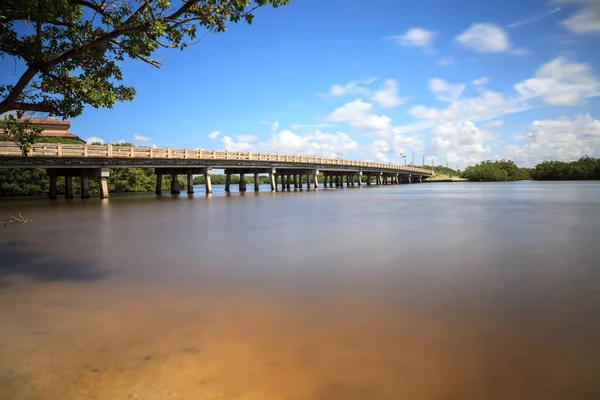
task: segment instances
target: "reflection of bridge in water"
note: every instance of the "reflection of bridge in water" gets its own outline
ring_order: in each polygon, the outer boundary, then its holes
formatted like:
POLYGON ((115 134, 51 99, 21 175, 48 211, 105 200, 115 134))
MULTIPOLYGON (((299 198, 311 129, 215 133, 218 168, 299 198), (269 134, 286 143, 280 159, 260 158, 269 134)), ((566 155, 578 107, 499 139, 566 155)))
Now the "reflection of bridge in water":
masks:
POLYGON ((231 175, 240 175, 239 191, 246 191, 245 175, 254 175, 254 190, 259 190, 259 174, 268 174, 271 190, 296 188, 302 188, 304 184, 307 189, 319 187, 318 175, 322 173, 325 187, 342 187, 345 181, 347 186, 362 185, 364 175, 366 185, 375 184, 379 185, 421 182, 432 175, 432 171, 427 169, 391 164, 317 157, 244 152, 232 152, 212 150, 186 150, 104 145, 70 144, 36 144, 29 157, 24 157, 17 145, 0 141, 0 168, 45 168, 50 178, 49 197, 56 198, 56 177, 65 176, 66 197, 73 197, 73 176, 81 179, 81 198, 89 198, 89 178, 99 178, 101 195, 104 199, 109 196, 107 182, 110 168, 154 168, 157 175, 156 194, 162 193, 162 175, 171 175, 171 194, 179 193, 178 175, 187 175, 188 193, 193 193, 193 175, 203 175, 207 194, 212 192, 211 176, 213 169, 224 169, 226 176, 225 191, 230 189, 231 175))

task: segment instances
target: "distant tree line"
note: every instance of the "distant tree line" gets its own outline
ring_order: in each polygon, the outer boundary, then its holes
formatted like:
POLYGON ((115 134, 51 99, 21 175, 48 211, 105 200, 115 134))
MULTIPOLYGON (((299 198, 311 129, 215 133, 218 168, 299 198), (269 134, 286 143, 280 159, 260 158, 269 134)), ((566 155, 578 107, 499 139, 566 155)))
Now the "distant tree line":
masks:
POLYGON ((532 179, 535 180, 600 180, 600 158, 593 158, 585 156, 577 160, 568 162, 556 161, 545 161, 537 165, 533 168, 520 168, 512 161, 507 160, 491 161, 484 161, 476 165, 467 167, 461 174, 461 177, 474 181, 484 182, 495 181, 511 181, 532 179))
POLYGON ((536 165, 531 174, 532 179, 539 180, 600 180, 600 158, 592 158, 585 156, 578 160, 569 162, 553 161, 545 161, 540 164, 536 165))
POLYGON ((514 181, 531 179, 531 169, 525 168, 520 168, 512 161, 507 160, 491 161, 487 160, 473 166, 469 166, 462 172, 461 177, 473 181, 483 182, 500 181, 514 181))

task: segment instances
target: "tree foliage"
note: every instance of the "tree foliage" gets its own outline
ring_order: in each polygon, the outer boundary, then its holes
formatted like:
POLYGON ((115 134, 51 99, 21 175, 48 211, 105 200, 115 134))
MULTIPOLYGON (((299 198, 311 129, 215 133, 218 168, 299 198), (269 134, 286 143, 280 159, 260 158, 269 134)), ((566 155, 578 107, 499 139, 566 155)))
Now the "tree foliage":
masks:
POLYGON ((545 161, 540 164, 538 164, 532 172, 532 178, 536 180, 600 180, 600 158, 592 158, 585 156, 578 160, 569 162, 553 161, 545 161))
POLYGON ((461 173, 461 177, 465 178, 471 181, 487 182, 494 181, 512 181, 530 179, 530 170, 525 168, 519 168, 513 161, 505 160, 493 161, 487 160, 473 166, 469 166, 461 173))
POLYGON ((13 57, 25 66, 14 83, 0 86, 0 114, 12 110, 43 112, 67 118, 75 117, 81 114, 85 105, 110 108, 118 101, 132 100, 135 94, 134 88, 120 84, 123 78, 120 63, 126 58, 140 60, 156 67, 162 65, 160 61, 152 58, 160 47, 182 49, 196 42, 200 34, 226 31, 228 23, 252 22, 255 8, 267 4, 277 7, 287 4, 290 0, 181 0, 171 2, 167 0, 1 0, 0 5, 0 58, 13 57))
MULTIPOLYGON (((10 141, 18 145, 21 150, 23 155, 27 157, 31 151, 36 140, 40 136, 42 129, 38 126, 33 126, 27 119, 23 122, 18 121, 14 114, 5 115, 4 120, 0 122, 0 138, 4 141, 10 141)), ((22 112, 19 111, 17 116, 22 116, 22 112)))

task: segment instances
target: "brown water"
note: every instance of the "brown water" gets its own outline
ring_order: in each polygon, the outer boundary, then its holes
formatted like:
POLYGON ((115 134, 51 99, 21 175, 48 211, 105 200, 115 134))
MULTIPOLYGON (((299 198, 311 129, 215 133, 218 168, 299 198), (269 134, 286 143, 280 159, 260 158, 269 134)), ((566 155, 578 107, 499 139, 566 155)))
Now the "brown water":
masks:
POLYGON ((114 196, 110 200, 0 201, 0 221, 12 211, 34 220, 32 224, 0 229, 0 400, 140 399, 291 399, 508 399, 600 399, 600 183, 524 183, 496 184, 428 184, 280 193, 204 194, 156 197, 152 195, 114 196))

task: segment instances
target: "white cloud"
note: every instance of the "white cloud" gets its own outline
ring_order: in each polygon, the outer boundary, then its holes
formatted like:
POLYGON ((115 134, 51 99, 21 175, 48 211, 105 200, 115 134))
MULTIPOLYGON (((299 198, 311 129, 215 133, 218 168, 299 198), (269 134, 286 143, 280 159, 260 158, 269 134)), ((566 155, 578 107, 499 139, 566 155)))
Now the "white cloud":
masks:
POLYGON ((295 130, 315 130, 319 129, 330 128, 334 126, 335 125, 324 123, 318 123, 316 124, 292 124, 290 125, 290 129, 295 130))
POLYGON ((271 126, 272 133, 273 132, 277 132, 279 129, 280 125, 279 121, 274 121, 271 126))
POLYGON ((508 36, 504 30, 495 24, 487 23, 475 23, 456 37, 455 40, 462 45, 477 52, 484 53, 496 53, 507 52, 512 47, 508 36))
POLYGON ((489 128, 493 128, 502 126, 504 122, 500 120, 494 120, 496 121, 491 121, 484 124, 483 125, 484 127, 489 128))
POLYGON ((245 135, 239 135, 237 136, 237 140, 240 142, 246 142, 251 143, 257 140, 257 137, 253 135, 249 135, 247 134, 245 135))
POLYGON ((436 63, 437 65, 442 66, 446 66, 453 65, 454 63, 454 59, 451 57, 444 57, 446 58, 439 59, 436 63))
POLYGON ((461 83, 453 84, 446 81, 440 78, 431 78, 428 83, 429 88, 436 96, 439 100, 451 102, 459 98, 466 86, 466 85, 461 83))
POLYGON ((220 132, 218 131, 214 131, 212 132, 207 136, 211 139, 216 139, 220 134, 220 132))
POLYGON ((241 141, 236 141, 228 136, 224 136, 221 140, 226 151, 240 151, 245 152, 253 150, 253 146, 252 143, 241 141))
POLYGON ((339 84, 335 84, 330 87, 328 93, 317 93, 317 95, 327 97, 340 97, 349 94, 361 94, 366 95, 370 94, 370 90, 366 87, 372 83, 377 79, 373 77, 372 77, 351 81, 343 85, 339 84))
POLYGON ((138 133, 134 133, 133 139, 134 143, 147 143, 152 141, 152 139, 146 136, 142 135, 138 133))
POLYGON ((566 4, 577 4, 583 7, 561 23, 569 31, 578 34, 600 32, 600 1, 596 0, 557 0, 554 2, 566 4))
POLYGON ((509 28, 515 28, 530 24, 561 11, 561 10, 560 6, 549 11, 530 16, 521 20, 512 23, 507 25, 506 27, 509 28))
POLYGON ((487 77, 481 77, 470 82, 474 85, 477 86, 483 86, 487 85, 490 81, 491 80, 487 77))
POLYGON ((595 157, 600 156, 600 121, 588 115, 578 115, 574 118, 563 117, 553 120, 537 120, 532 123, 530 133, 518 139, 523 143, 507 145, 505 149, 509 156, 518 162, 527 166, 532 166, 544 160, 556 160, 567 161, 576 159, 586 155, 595 157))
POLYGON ((268 125, 270 126, 271 130, 273 133, 278 131, 280 126, 279 120, 278 122, 277 120, 272 122, 270 121, 262 121, 261 124, 268 125))
POLYGON ((545 103, 552 105, 575 105, 580 104, 582 99, 600 95, 600 82, 597 77, 593 75, 591 68, 586 64, 570 62, 563 57, 558 57, 542 66, 536 73, 534 78, 528 79, 515 85, 515 89, 525 99, 539 98, 545 103))
POLYGON ((384 83, 381 89, 375 92, 371 99, 381 107, 387 108, 394 107, 403 103, 407 99, 398 97, 398 93, 397 82, 393 79, 387 79, 384 83))
POLYGON ((600 95, 600 81, 588 65, 569 61, 561 56, 541 66, 533 78, 525 80, 514 85, 515 91, 514 96, 506 97, 502 93, 482 88, 478 96, 470 98, 453 98, 442 90, 447 89, 448 93, 458 93, 460 87, 454 88, 454 92, 449 91, 453 86, 442 80, 430 82, 430 90, 442 92, 443 98, 451 103, 445 108, 434 108, 418 105, 411 108, 408 113, 419 119, 434 121, 458 121, 469 120, 477 122, 546 105, 576 105, 581 103, 583 99, 600 95))
POLYGON ((423 153, 424 145, 423 140, 418 137, 413 133, 407 136, 400 133, 395 129, 384 139, 375 140, 369 145, 369 149, 372 159, 382 162, 395 162, 399 163, 402 161, 399 156, 401 154, 405 154, 414 153, 421 154, 423 153))
POLYGON ((496 136, 486 131, 479 128, 471 121, 463 121, 465 122, 452 123, 448 122, 437 126, 432 132, 434 137, 433 145, 435 153, 444 153, 449 162, 474 163, 488 158, 491 152, 491 148, 485 143, 496 138, 496 136))
POLYGON ((349 153, 355 151, 358 147, 358 143, 350 138, 346 133, 339 132, 335 134, 324 133, 319 130, 306 134, 297 134, 289 130, 284 130, 272 136, 267 142, 259 143, 259 150, 265 152, 330 157, 344 157, 349 153))
POLYGON ((84 139, 83 139, 87 144, 98 143, 102 144, 106 144, 106 142, 103 138, 99 137, 91 136, 93 137, 88 137, 84 139))
POLYGON ((329 120, 335 122, 344 122, 348 123, 354 128, 361 131, 389 131, 391 128, 391 119, 384 115, 379 115, 371 113, 373 105, 358 99, 334 110, 327 118, 329 120))
POLYGON ((419 27, 415 27, 410 29, 402 35, 392 37, 399 45, 407 47, 428 47, 432 42, 436 36, 436 32, 425 29, 419 27))

